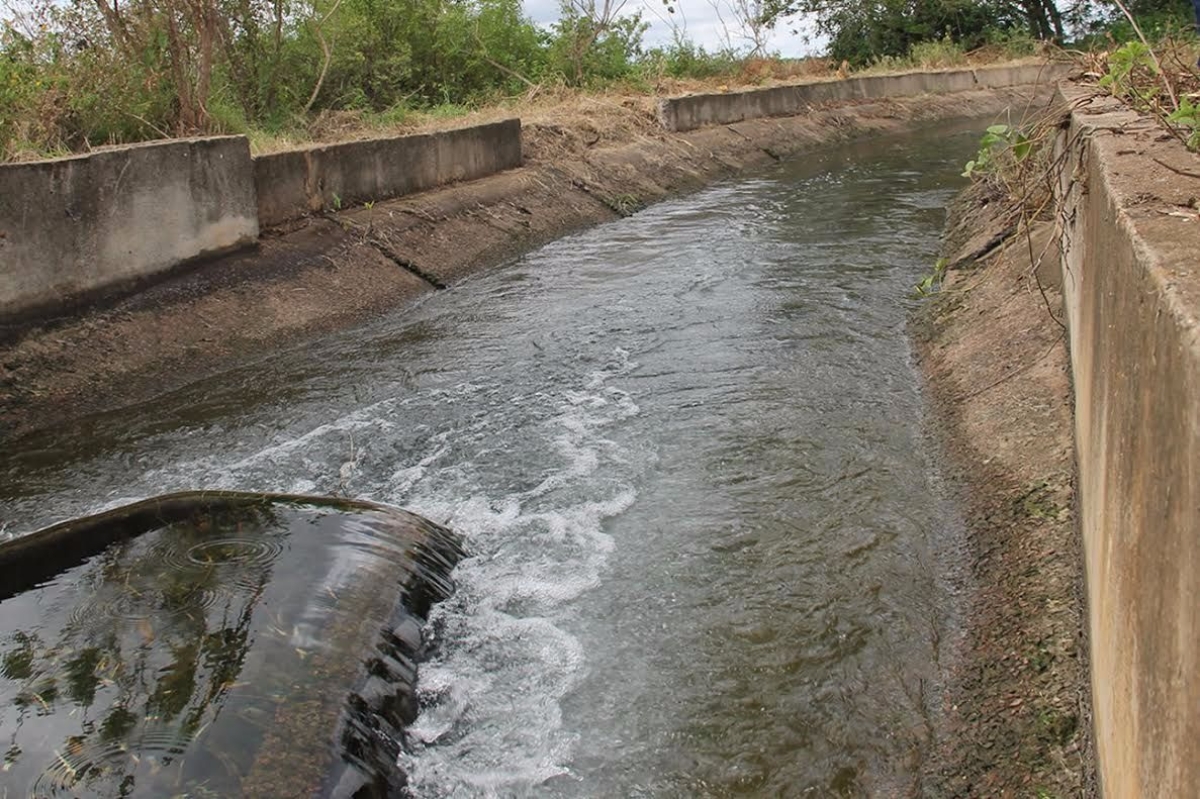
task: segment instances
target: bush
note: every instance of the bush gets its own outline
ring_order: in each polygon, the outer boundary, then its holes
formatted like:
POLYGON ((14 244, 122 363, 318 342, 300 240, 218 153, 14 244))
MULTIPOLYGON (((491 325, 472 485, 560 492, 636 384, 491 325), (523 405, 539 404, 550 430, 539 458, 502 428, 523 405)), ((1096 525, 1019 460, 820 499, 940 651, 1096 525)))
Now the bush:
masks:
MULTIPOLYGON (((275 0, 107 0, 66 5, 51 0, 35 0, 20 32, 11 24, 0 29, 0 154, 7 158, 28 150, 46 153, 195 132, 223 133, 302 128, 309 111, 348 110, 376 113, 402 108, 474 103, 501 93, 519 92, 551 72, 551 38, 524 17, 519 0, 275 0)), ((641 27, 627 23, 600 40, 586 67, 603 76, 624 72, 640 41, 641 27)))
POLYGON ((966 55, 962 46, 954 41, 947 35, 941 39, 914 43, 909 50, 908 59, 914 66, 924 68, 935 68, 957 66, 967 63, 966 55))
POLYGON ((643 22, 639 13, 617 18, 606 24, 597 25, 595 21, 581 15, 565 4, 561 18, 553 25, 549 48, 551 73, 564 79, 571 85, 594 86, 631 76, 642 54, 642 38, 649 25, 643 22))
POLYGON ((998 49, 1005 58, 1022 58, 1036 55, 1039 51, 1041 45, 1027 29, 1019 28, 997 29, 993 28, 986 31, 986 41, 988 46, 998 49))
POLYGON ((654 76, 665 76, 673 78, 706 78, 731 75, 741 68, 741 60, 734 54, 726 50, 711 52, 688 40, 678 39, 669 46, 648 51, 643 58, 643 69, 654 76))

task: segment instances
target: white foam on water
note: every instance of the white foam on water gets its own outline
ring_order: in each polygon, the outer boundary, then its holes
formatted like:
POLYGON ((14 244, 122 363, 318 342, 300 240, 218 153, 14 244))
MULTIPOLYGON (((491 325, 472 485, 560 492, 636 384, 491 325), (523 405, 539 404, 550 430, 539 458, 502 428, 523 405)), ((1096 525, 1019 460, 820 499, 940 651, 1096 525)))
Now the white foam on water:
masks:
POLYGON ((448 444, 449 433, 444 431, 433 436, 429 439, 427 451, 417 460, 415 464, 398 469, 391 475, 389 494, 394 496, 399 495, 406 495, 426 474, 431 467, 448 453, 450 448, 448 444))
MULTIPOLYGON (((273 440, 229 461, 217 454, 188 459, 180 458, 158 469, 148 469, 143 476, 147 496, 168 491, 201 487, 220 490, 256 490, 303 494, 326 493, 367 498, 377 497, 383 488, 363 462, 375 444, 397 440, 404 433, 421 426, 421 411, 410 407, 421 402, 451 405, 467 401, 489 387, 464 382, 451 388, 433 391, 422 397, 386 398, 305 430, 285 429, 274 434, 273 440)), ((420 479, 428 465, 446 453, 446 442, 453 431, 431 434, 428 443, 433 449, 396 474, 408 474, 409 485, 420 479)), ((132 500, 126 497, 106 503, 105 510, 132 500)))
POLYGON ((153 493, 201 487, 220 490, 265 490, 289 493, 346 493, 347 482, 358 475, 363 446, 369 441, 394 435, 398 425, 394 418, 397 399, 387 399, 355 410, 332 421, 319 424, 306 431, 289 430, 276 434, 275 440, 232 461, 225 461, 218 454, 179 460, 159 469, 147 470, 143 480, 153 493))
MULTIPOLYGON (((558 432, 551 438, 557 466, 533 488, 494 498, 481 493, 462 499, 437 489, 438 474, 429 473, 430 486, 417 484, 404 503, 418 513, 443 521, 466 536, 469 555, 454 572, 456 594, 433 610, 428 628, 435 655, 421 666, 418 685, 423 710, 410 729, 400 765, 410 777, 413 795, 423 797, 504 797, 536 794, 545 781, 566 773, 576 739, 563 728, 560 702, 585 676, 588 656, 571 630, 577 600, 599 584, 615 541, 604 530, 605 521, 626 511, 636 500, 630 461, 633 456, 601 431, 639 412, 629 395, 606 385, 608 378, 633 368, 626 354, 619 353, 615 363, 587 376, 582 389, 562 392, 549 426, 558 432)), ((457 474, 450 481, 459 484, 465 475, 457 474)))
POLYGON ((559 701, 578 684, 586 667, 586 654, 569 630, 574 601, 598 584, 614 541, 602 530, 604 520, 623 512, 636 501, 635 491, 625 488, 607 500, 582 502, 556 509, 525 511, 517 496, 498 502, 475 496, 451 509, 432 502, 412 502, 414 509, 427 514, 450 512, 449 525, 470 535, 468 543, 474 553, 455 570, 456 595, 434 609, 429 626, 437 653, 421 667, 418 686, 423 708, 419 719, 409 730, 409 746, 401 761, 418 796, 508 796, 533 791, 541 782, 564 773, 575 740, 563 731, 559 701))
POLYGON ((454 570, 455 595, 434 609, 428 628, 437 644, 434 656, 419 669, 422 712, 410 730, 401 766, 409 774, 417 797, 510 796, 537 792, 537 785, 565 773, 575 741, 563 728, 560 702, 583 678, 588 659, 571 627, 580 598, 600 583, 614 543, 604 524, 636 502, 636 475, 647 464, 647 453, 619 444, 620 423, 641 412, 629 394, 610 383, 638 366, 624 350, 614 350, 603 366, 537 392, 514 395, 502 384, 467 383, 378 402, 298 431, 295 425, 222 461, 220 454, 178 461, 143 476, 148 494, 203 485, 213 488, 337 493, 399 504, 463 534, 469 556, 454 570), (488 463, 504 465, 504 474, 487 473, 488 463), (498 453, 519 452, 509 464, 498 453))

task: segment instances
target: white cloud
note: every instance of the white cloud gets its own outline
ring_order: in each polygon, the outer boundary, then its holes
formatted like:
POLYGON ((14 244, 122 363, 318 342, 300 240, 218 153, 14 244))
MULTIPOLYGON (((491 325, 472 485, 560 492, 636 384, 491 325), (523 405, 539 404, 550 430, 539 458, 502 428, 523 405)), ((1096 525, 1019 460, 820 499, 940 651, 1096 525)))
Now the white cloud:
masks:
MULTIPOLYGON (((624 13, 641 11, 643 20, 651 25, 643 41, 650 47, 669 44, 673 37, 672 23, 678 26, 688 39, 710 51, 722 49, 732 41, 733 47, 743 47, 747 42, 740 30, 726 0, 676 0, 676 14, 668 14, 661 0, 628 0, 624 13), (720 3, 720 9, 713 5, 720 3)), ((768 51, 791 57, 815 54, 820 46, 805 41, 803 25, 800 35, 793 33, 794 24, 783 24, 770 33, 767 44, 768 51)), ((560 5, 558 0, 524 0, 525 11, 533 21, 543 25, 552 23, 560 17, 560 5)))

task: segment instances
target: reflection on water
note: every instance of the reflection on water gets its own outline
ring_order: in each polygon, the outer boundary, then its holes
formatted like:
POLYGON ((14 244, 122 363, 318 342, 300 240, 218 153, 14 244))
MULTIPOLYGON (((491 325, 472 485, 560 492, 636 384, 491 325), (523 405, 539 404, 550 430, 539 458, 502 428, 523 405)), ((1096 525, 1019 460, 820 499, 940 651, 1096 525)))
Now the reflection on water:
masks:
MULTIPOLYGON (((421 624, 431 604, 450 592, 446 576, 458 552, 453 538, 445 530, 399 510, 351 503, 211 494, 195 498, 190 513, 166 514, 139 536, 113 544, 40 585, 6 597, 0 604, 0 727, 5 744, 4 783, 32 796, 256 796, 309 795, 321 789, 380 797, 399 789, 404 777, 395 769, 396 741, 416 711, 412 695, 421 624)), ((102 524, 107 530, 138 514, 118 512, 102 524)))

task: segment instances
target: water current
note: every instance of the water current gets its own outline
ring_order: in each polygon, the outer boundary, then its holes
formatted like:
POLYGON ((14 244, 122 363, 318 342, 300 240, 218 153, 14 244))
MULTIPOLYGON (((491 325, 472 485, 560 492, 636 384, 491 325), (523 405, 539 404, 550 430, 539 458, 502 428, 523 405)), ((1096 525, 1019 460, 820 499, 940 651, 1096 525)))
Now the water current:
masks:
POLYGON ((26 439, 0 453, 0 518, 10 534, 153 494, 194 487, 343 494, 401 505, 462 533, 469 556, 455 571, 457 593, 432 613, 435 650, 420 672, 422 712, 409 733, 401 763, 419 797, 891 796, 917 792, 950 613, 939 586, 939 556, 955 540, 958 520, 944 497, 924 428, 925 407, 905 325, 910 288, 934 262, 943 210, 976 137, 964 126, 813 153, 560 241, 366 326, 295 348, 140 406, 26 439))

